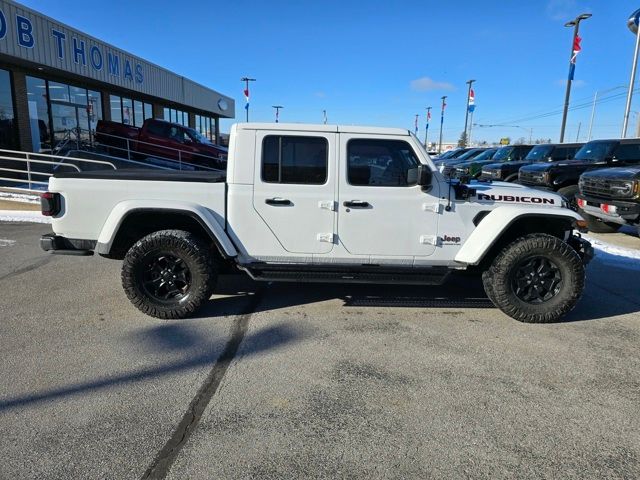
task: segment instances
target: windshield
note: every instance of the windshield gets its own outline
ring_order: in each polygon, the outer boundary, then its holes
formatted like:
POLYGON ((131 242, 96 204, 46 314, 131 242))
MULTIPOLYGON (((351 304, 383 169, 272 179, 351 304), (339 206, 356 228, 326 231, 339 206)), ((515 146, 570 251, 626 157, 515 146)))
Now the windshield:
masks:
POLYGON ((492 159, 497 150, 498 149, 489 149, 485 150, 477 156, 473 158, 475 159, 473 160, 488 160, 492 159))
POLYGON ((575 160, 592 161, 604 161, 608 157, 609 157, 614 148, 617 146, 617 142, 604 142, 600 141, 598 142, 589 142, 579 149, 574 158, 575 160))
POLYGON ((467 148, 461 148, 452 154, 450 158, 459 158, 471 149, 467 148))
POLYGON ((538 145, 533 148, 527 155, 524 159, 535 162, 544 161, 550 156, 553 151, 554 147, 553 145, 538 145))
POLYGON ((188 128, 187 127, 187 132, 191 139, 197 142, 197 143, 208 144, 212 144, 212 142, 204 136, 194 129, 188 128))
POLYGON ((471 149, 458 157, 457 159, 460 160, 464 160, 473 158, 481 152, 481 150, 479 149, 471 149))
POLYGON ((505 147, 499 148, 495 154, 492 159, 498 161, 502 160, 506 160, 511 154, 514 150, 514 147, 508 146, 510 147, 505 147))

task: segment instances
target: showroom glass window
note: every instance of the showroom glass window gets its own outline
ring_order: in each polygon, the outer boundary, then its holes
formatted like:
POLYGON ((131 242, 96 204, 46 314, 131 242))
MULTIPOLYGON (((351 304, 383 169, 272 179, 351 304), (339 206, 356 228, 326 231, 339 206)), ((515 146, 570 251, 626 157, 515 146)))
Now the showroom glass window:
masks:
POLYGON ((34 152, 51 151, 51 146, 50 123, 48 111, 47 92, 46 80, 28 76, 26 77, 27 89, 27 98, 32 141, 32 149, 34 152))
POLYGON ((0 148, 7 149, 16 149, 16 141, 12 92, 10 73, 5 70, 0 70, 0 148))
POLYGON ((351 185, 360 186, 405 187, 416 185, 418 180, 418 169, 420 163, 412 148, 407 142, 395 140, 354 139, 349 141, 347 147, 347 156, 348 180, 351 185))

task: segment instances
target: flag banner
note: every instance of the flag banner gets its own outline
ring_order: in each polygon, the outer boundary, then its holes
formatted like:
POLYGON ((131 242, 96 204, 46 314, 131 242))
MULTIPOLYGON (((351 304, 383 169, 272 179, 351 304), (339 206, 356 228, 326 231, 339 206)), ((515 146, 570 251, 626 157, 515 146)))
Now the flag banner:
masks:
POLYGON ((418 120, 419 116, 417 114, 415 117, 415 132, 417 135, 418 131, 418 120))
POLYGON ((244 108, 247 110, 249 109, 249 103, 248 102, 246 103, 244 108))
POLYGON ((429 109, 427 112, 427 123, 430 119, 431 121, 431 114, 429 109))
POLYGON ((569 82, 574 80, 575 70, 576 61, 578 53, 582 50, 581 46, 581 42, 582 38, 576 35, 573 46, 573 52, 570 61, 570 66, 568 78, 569 82))

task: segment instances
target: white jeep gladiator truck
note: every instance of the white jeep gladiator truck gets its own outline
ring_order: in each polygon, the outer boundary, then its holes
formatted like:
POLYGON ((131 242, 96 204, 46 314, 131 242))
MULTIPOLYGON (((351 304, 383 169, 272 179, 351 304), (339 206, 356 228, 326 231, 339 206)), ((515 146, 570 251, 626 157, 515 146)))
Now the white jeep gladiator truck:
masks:
POLYGON ((191 315, 214 293, 220 267, 231 262, 254 279, 264 281, 359 282, 379 283, 440 284, 456 269, 481 273, 488 298, 507 315, 524 322, 553 322, 573 308, 583 292, 586 265, 594 251, 576 231, 584 222, 558 194, 534 190, 515 184, 450 180, 440 174, 417 138, 407 130, 348 126, 244 123, 232 126, 227 172, 195 172, 132 170, 57 173, 50 179, 48 192, 42 196, 42 213, 51 216, 53 233, 41 237, 41 247, 49 252, 83 255, 97 254, 122 261, 122 285, 131 302, 144 313, 158 318, 182 318, 191 315))

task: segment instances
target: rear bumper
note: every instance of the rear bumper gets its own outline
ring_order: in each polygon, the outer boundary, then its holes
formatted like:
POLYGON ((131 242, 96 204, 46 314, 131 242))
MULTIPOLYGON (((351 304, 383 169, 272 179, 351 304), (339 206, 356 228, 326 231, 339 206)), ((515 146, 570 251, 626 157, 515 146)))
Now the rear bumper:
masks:
POLYGON ((93 250, 96 245, 96 241, 92 240, 76 239, 68 239, 65 237, 51 233, 43 235, 40 239, 40 245, 43 250, 56 254, 60 254, 86 256, 93 255, 93 250))

